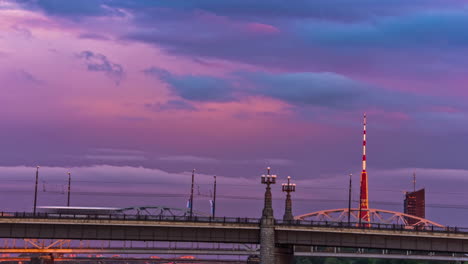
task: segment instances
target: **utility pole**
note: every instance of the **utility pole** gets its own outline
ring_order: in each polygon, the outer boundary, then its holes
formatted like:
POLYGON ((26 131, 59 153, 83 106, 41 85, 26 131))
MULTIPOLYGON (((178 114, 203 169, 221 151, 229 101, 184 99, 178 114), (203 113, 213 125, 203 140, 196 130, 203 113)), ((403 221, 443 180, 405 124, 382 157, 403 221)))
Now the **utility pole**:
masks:
POLYGON ((194 217, 193 216, 193 201, 194 185, 194 179, 195 169, 192 170, 191 186, 190 203, 190 218, 194 217))
POLYGON ((348 206, 348 226, 350 226, 351 210, 351 204, 352 188, 352 174, 349 174, 349 189, 348 206))
POLYGON ((214 177, 214 186, 213 201, 213 211, 212 215, 214 219, 215 216, 216 210, 216 189, 217 185, 216 178, 216 174, 214 177))
POLYGON ((37 166, 36 169, 35 186, 34 203, 33 209, 33 213, 34 215, 36 214, 37 200, 37 195, 38 179, 38 173, 40 166, 37 166))
POLYGON ((68 192, 67 207, 71 206, 70 205, 70 201, 71 187, 71 174, 72 173, 68 172, 68 192))
POLYGON ((414 171, 413 176, 413 192, 417 191, 416 190, 416 174, 414 171))

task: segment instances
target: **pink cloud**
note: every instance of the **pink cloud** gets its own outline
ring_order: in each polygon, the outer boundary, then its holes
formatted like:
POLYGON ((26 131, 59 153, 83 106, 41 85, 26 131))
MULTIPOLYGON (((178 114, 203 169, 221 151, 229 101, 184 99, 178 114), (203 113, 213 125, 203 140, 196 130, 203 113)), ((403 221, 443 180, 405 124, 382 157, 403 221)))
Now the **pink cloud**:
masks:
POLYGON ((280 31, 279 29, 271 25, 259 23, 248 23, 246 27, 247 27, 247 30, 254 33, 267 34, 272 34, 279 33, 280 31))
POLYGON ((435 112, 448 113, 459 113, 462 111, 454 107, 446 106, 438 106, 436 107, 432 107, 432 109, 431 110, 435 112))

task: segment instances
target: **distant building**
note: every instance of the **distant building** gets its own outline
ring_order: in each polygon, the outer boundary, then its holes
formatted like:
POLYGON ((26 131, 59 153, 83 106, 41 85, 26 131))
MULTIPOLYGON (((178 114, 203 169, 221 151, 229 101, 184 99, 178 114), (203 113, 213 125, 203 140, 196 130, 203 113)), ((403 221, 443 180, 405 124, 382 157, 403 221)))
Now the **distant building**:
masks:
MULTIPOLYGON (((422 218, 425 218, 425 190, 424 188, 417 191, 409 192, 408 191, 405 195, 404 206, 404 213, 407 214, 422 218)), ((411 225, 416 223, 418 221, 410 219, 407 219, 409 224, 411 225)))

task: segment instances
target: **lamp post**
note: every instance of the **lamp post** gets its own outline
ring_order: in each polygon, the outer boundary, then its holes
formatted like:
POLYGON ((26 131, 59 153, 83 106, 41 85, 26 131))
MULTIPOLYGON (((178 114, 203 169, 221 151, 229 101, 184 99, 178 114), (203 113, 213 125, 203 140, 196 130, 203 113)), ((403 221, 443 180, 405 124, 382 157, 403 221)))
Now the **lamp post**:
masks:
POLYGON ((284 221, 290 221, 294 220, 294 218, 292 212, 292 202, 290 193, 293 192, 295 192, 296 186, 296 184, 292 184, 290 181, 291 176, 288 176, 287 179, 288 179, 287 183, 283 183, 282 186, 282 191, 285 192, 286 192, 285 211, 283 218, 284 221))
POLYGON ((350 226, 351 207, 351 203, 352 189, 352 174, 349 174, 349 188, 348 205, 348 226, 350 226))
POLYGON ((36 214, 37 200, 37 195, 38 179, 38 175, 40 166, 37 166, 36 169, 35 186, 34 203, 33 208, 33 212, 34 216, 36 214))
POLYGON ((70 205, 70 201, 71 187, 71 174, 72 173, 68 172, 68 194, 67 203, 67 207, 71 206, 70 205))
POLYGON ((272 199, 270 184, 275 184, 276 182, 277 175, 274 175, 270 174, 271 167, 267 167, 267 174, 261 176, 261 182, 262 184, 266 184, 265 198, 264 203, 264 207, 262 215, 262 218, 273 218, 272 199))
POLYGON ((194 185, 194 179, 195 169, 192 170, 191 186, 190 203, 190 214, 189 212, 190 218, 192 218, 193 214, 193 201, 194 185))
POLYGON ((213 199, 213 207, 212 211, 213 209, 212 215, 213 219, 215 217, 216 207, 216 189, 217 185, 216 178, 216 174, 214 177, 214 184, 213 199))

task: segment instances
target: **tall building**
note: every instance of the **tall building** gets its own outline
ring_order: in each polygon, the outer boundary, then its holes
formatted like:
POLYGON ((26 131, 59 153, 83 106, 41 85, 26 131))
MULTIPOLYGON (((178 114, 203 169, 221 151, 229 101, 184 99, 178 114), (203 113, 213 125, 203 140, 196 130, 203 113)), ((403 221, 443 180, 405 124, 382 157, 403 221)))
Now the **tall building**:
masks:
MULTIPOLYGON (((424 188, 417 191, 410 192, 406 192, 405 196, 404 205, 404 213, 422 218, 425 218, 425 190, 424 188)), ((411 225, 416 223, 417 221, 413 219, 407 219, 408 223, 411 225)))

